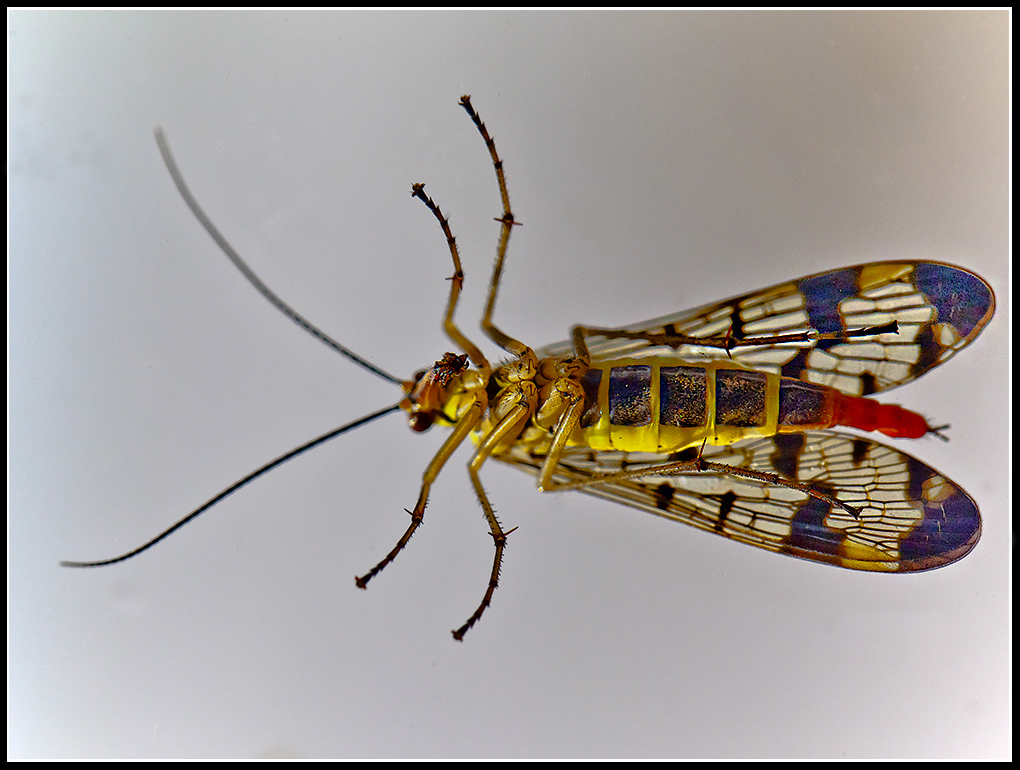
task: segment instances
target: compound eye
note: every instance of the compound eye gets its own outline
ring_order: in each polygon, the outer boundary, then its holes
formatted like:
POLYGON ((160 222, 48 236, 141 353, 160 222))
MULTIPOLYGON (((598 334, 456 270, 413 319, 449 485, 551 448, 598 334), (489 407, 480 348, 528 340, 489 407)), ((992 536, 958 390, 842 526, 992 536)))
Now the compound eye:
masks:
POLYGON ((409 424, 412 430, 419 433, 427 431, 434 423, 435 419, 433 413, 417 413, 411 415, 409 419, 409 424))

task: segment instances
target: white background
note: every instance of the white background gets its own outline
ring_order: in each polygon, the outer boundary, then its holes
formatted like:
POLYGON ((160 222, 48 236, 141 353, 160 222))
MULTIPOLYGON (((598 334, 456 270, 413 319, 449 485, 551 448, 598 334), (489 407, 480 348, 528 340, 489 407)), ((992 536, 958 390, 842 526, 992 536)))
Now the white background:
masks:
POLYGON ((971 13, 127 13, 9 12, 9 757, 1007 757, 1011 752, 1009 605, 1008 13, 971 13), (952 422, 951 444, 928 438, 905 447, 967 489, 984 512, 984 537, 970 557, 944 570, 912 576, 853 573, 770 554, 582 495, 539 496, 530 478, 496 463, 483 471, 488 491, 512 534, 494 604, 461 645, 449 637, 479 603, 491 565, 492 543, 458 454, 438 480, 422 529, 396 561, 362 593, 353 584, 395 544, 442 431, 414 436, 397 415, 336 440, 258 481, 137 560, 93 571, 58 569, 58 559, 111 557, 142 542, 253 468, 315 435, 398 399, 398 390, 337 356, 270 308, 227 262, 180 201, 158 156, 151 129, 163 125, 192 189, 225 234, 271 286, 318 325, 402 378, 449 350, 440 328, 451 266, 440 230, 409 188, 421 180, 451 218, 468 274, 459 319, 474 339, 498 235, 499 198, 485 147, 456 100, 469 92, 504 156, 517 220, 496 321, 533 346, 564 338, 570 324, 623 325, 835 267, 882 259, 937 259, 972 268, 996 289, 998 316, 969 351, 893 396, 935 422, 952 422))

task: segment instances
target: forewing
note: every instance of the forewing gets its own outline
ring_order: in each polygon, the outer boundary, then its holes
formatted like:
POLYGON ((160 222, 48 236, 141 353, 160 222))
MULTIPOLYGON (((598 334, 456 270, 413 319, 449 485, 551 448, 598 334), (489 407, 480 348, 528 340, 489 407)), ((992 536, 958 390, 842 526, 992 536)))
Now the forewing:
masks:
MULTIPOLYGON (((851 569, 896 572, 920 571, 940 567, 964 557, 980 538, 981 524, 977 506, 965 491, 922 462, 894 448, 862 438, 822 430, 751 440, 724 447, 705 446, 704 460, 775 474, 807 485, 858 510, 858 519, 839 507, 793 488, 716 472, 648 476, 581 488, 586 493, 682 522, 728 538, 773 551, 851 569)), ((583 448, 567 448, 557 468, 556 482, 568 483, 696 456, 696 452, 665 455, 593 451, 583 448)), ((497 458, 535 474, 544 458, 530 455, 518 446, 511 452, 497 458)))
MULTIPOLYGON (((910 381, 943 363, 975 339, 994 312, 994 293, 982 278, 962 268, 935 262, 882 262, 839 269, 802 278, 697 309, 624 327, 627 332, 678 333, 698 337, 731 337, 736 340, 769 335, 804 333, 837 334, 897 322, 899 332, 840 340, 815 337, 804 342, 738 347, 730 351, 733 360, 746 366, 833 387, 855 396, 885 391, 910 381)), ((595 336, 587 339, 593 359, 677 355, 684 357, 721 358, 727 355, 723 349, 683 345, 677 349, 640 340, 622 340, 595 336)), ((572 345, 565 341, 537 351, 540 357, 569 354, 572 345)))

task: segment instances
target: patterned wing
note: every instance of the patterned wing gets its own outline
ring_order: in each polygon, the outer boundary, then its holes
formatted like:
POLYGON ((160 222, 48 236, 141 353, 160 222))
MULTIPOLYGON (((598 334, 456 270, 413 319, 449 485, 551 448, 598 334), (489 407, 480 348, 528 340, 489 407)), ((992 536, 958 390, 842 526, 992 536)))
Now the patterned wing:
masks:
MULTIPOLYGON (((885 391, 917 378, 946 361, 976 338, 994 312, 994 293, 982 278, 961 268, 934 262, 885 262, 850 267, 814 275, 689 311, 625 327, 624 331, 740 338, 815 332, 832 335, 898 321, 899 333, 844 339, 813 338, 803 342, 734 348, 731 359, 750 367, 833 387, 856 396, 885 391)), ((587 342, 595 359, 677 354, 684 356, 726 357, 722 349, 682 345, 678 349, 641 340, 617 339, 595 336, 587 342)), ((564 355, 572 351, 569 341, 538 350, 540 356, 564 355)))
MULTIPOLYGON (((714 472, 679 475, 651 475, 581 489, 587 493, 688 524, 760 548, 851 569, 894 572, 920 571, 940 567, 964 557, 980 538, 981 522, 977 506, 965 491, 911 455, 866 439, 823 430, 750 440, 723 447, 705 446, 705 460, 763 471, 799 481, 860 511, 857 519, 843 509, 796 489, 714 472)), ((556 482, 569 483, 676 460, 694 459, 696 451, 686 456, 593 451, 583 448, 567 448, 557 469, 556 482)), ((536 475, 543 461, 520 446, 497 458, 536 475)))

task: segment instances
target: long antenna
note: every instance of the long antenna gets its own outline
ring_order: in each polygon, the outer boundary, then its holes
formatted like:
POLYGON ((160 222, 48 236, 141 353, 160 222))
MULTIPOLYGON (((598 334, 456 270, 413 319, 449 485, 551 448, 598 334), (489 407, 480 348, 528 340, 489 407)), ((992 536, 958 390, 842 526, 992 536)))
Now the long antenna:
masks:
POLYGON ((155 128, 155 136, 158 147, 169 172, 180 194, 191 211, 216 243, 247 280, 274 306, 307 332, 357 364, 386 380, 398 385, 402 383, 401 379, 386 372, 342 345, 314 325, 287 304, 277 295, 256 275, 224 237, 203 210, 189 189, 175 161, 162 128, 155 128))
POLYGON ((117 557, 95 561, 61 561, 59 566, 82 568, 95 567, 113 564, 126 560, 150 548, 196 518, 223 499, 260 476, 285 462, 337 436, 399 409, 399 404, 395 404, 342 426, 301 445, 250 473, 212 498, 167 529, 141 546, 117 557))

